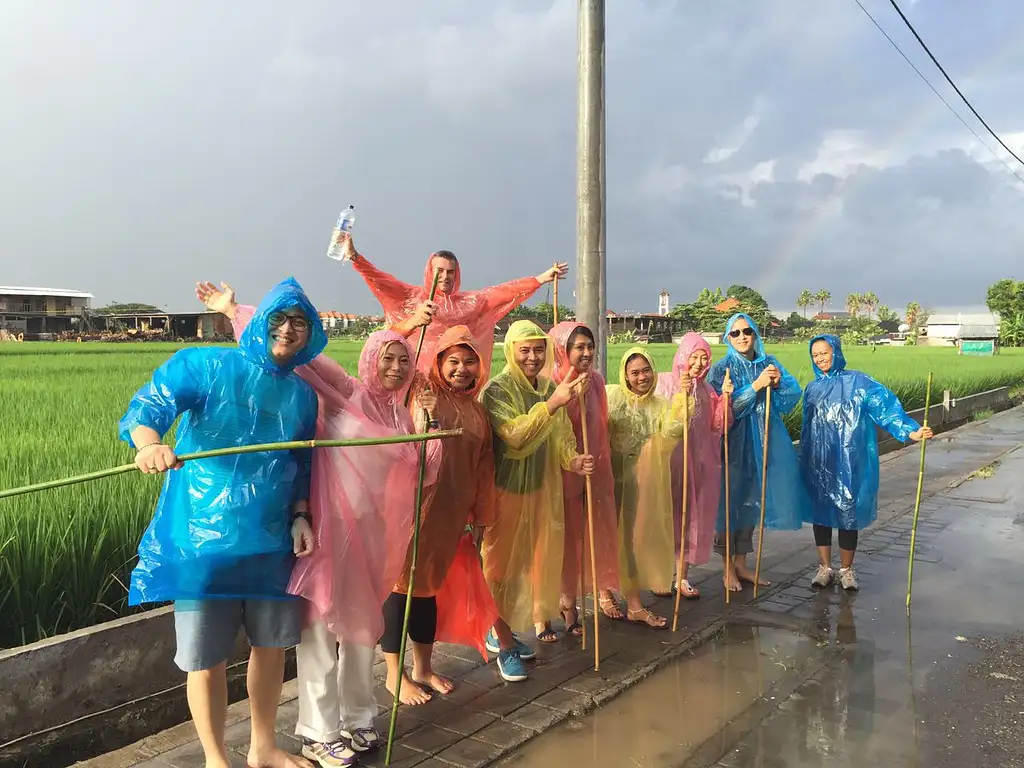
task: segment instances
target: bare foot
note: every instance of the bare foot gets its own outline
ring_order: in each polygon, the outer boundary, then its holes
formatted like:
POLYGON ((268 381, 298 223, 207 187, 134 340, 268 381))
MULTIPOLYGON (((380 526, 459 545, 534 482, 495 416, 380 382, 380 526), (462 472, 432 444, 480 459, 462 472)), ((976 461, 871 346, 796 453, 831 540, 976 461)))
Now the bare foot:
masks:
MULTIPOLYGON (((755 583, 755 573, 751 571, 745 566, 736 566, 736 574, 741 581, 753 584, 755 583)), ((769 586, 772 583, 762 578, 759 582, 759 586, 769 586)))
POLYGON ((724 574, 723 581, 726 590, 733 592, 738 592, 742 591, 742 587, 734 571, 729 571, 724 574))
POLYGON ((447 695, 453 692, 455 686, 451 680, 435 673, 431 670, 428 674, 417 674, 414 668, 412 676, 412 680, 420 685, 426 685, 434 691, 442 695, 447 695))
MULTIPOLYGON (((399 694, 399 700, 401 704, 412 706, 416 706, 426 704, 431 700, 431 696, 412 680, 403 672, 402 677, 401 690, 399 694)), ((395 692, 395 680, 390 674, 386 681, 386 688, 393 696, 395 692)))
POLYGON ((251 747, 247 757, 248 768, 313 768, 312 764, 303 757, 288 753, 275 746, 274 747, 257 752, 251 747))

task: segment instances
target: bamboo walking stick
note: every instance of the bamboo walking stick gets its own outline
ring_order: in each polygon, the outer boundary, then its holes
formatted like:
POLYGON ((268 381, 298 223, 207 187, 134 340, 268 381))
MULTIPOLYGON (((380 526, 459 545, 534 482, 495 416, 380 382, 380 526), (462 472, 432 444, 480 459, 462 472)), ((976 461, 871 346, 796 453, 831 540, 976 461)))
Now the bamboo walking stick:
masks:
MULTIPOLYGON (((910 543, 906 605, 907 615, 910 615, 911 607, 912 587, 917 529, 922 498, 927 439, 921 439, 919 471, 910 543)), ((927 381, 924 418, 922 426, 927 428, 931 401, 933 374, 929 372, 927 381)))
MULTIPOLYGON (((319 439, 238 446, 180 455, 177 460, 184 462, 227 456, 263 452, 340 447, 355 447, 401 443, 424 442, 429 440, 451 438, 462 434, 462 428, 425 434, 403 435, 378 438, 365 438, 338 440, 323 440, 319 439)), ((73 485, 140 470, 134 462, 116 467, 59 480, 49 481, 6 490, 0 491, 0 499, 13 497, 56 488, 73 485)))
POLYGON ((762 478, 760 504, 760 514, 758 544, 755 569, 754 598, 758 598, 765 526, 767 484, 768 478, 767 471, 769 455, 769 445, 772 385, 765 390, 766 399, 764 440, 762 456, 762 478))
MULTIPOLYGON (((724 459, 724 500, 725 522, 725 565, 727 576, 732 570, 731 545, 730 502, 729 442, 729 429, 730 395, 724 394, 724 401, 723 441, 724 459)), ((725 601, 728 605, 731 600, 731 590, 727 583, 725 593, 725 601)), ((731 383, 730 371, 727 367, 723 383, 727 382, 731 383)))
MULTIPOLYGON (((385 761, 385 765, 390 765, 395 735, 400 697, 404 675, 404 666, 407 647, 407 641, 414 590, 415 574, 417 564, 423 490, 426 468, 426 440, 420 444, 419 455, 418 479, 415 497, 415 509, 413 535, 411 545, 409 576, 399 653, 399 673, 394 694, 389 727, 385 761)), ((430 415, 424 410, 424 415, 429 423, 430 415)), ((437 281, 435 272, 435 287, 437 281)))
MULTIPOLYGON (((557 273, 556 274, 553 284, 553 325, 557 325, 559 321, 558 288, 559 279, 557 273)), ((554 266, 557 268, 557 262, 554 266)))
MULTIPOLYGON (((591 576, 591 581, 596 600, 599 591, 597 577, 595 544, 594 537, 593 492, 591 475, 587 475, 585 479, 587 514, 587 528, 589 535, 589 541, 591 576)), ((579 392, 581 419, 584 455, 590 455, 589 444, 589 435, 586 414, 586 404, 585 393, 579 392)), ((594 649, 595 671, 599 671, 600 660, 598 611, 595 605, 594 616, 594 649)), ((581 563, 584 556, 581 552, 581 563)))
MULTIPOLYGON (((417 344, 413 365, 414 371, 418 364, 418 360, 425 342, 425 337, 428 325, 422 326, 417 344)), ((435 268, 428 300, 433 302, 435 297, 441 271, 435 268)), ((412 399, 413 389, 411 385, 406 393, 405 402, 405 406, 408 407, 412 399)))
POLYGON ((690 460, 689 447, 689 432, 690 424, 689 401, 689 391, 684 393, 684 408, 683 412, 684 422, 682 441, 682 493, 681 516, 680 549, 676 573, 676 589, 672 629, 673 633, 677 630, 681 598, 681 585, 685 554, 689 495, 689 464, 690 460))

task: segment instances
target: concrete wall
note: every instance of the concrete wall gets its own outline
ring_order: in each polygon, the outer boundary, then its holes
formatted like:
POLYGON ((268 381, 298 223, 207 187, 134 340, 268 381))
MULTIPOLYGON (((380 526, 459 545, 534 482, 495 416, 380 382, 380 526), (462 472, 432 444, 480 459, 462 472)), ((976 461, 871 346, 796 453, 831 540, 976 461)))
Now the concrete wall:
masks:
MULTIPOLYGON (((1011 400, 1009 388, 1004 387, 957 399, 952 397, 949 391, 942 392, 942 400, 930 406, 928 424, 936 432, 945 431, 966 423, 974 414, 989 410, 996 412, 1012 407, 1015 403, 1011 400)), ((902 448, 904 444, 892 438, 886 430, 878 429, 880 455, 902 448)), ((922 424, 925 409, 921 408, 908 414, 922 424)))

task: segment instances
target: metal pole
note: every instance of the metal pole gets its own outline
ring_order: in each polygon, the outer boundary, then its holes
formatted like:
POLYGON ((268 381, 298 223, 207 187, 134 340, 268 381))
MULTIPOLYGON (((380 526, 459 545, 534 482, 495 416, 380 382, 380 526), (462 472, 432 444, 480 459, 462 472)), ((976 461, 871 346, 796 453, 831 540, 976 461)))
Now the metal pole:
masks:
POLYGON ((605 48, 605 0, 578 0, 578 89, 577 200, 577 317, 594 332, 596 344, 595 368, 606 374, 607 342, 606 300, 605 151, 604 58, 605 48))

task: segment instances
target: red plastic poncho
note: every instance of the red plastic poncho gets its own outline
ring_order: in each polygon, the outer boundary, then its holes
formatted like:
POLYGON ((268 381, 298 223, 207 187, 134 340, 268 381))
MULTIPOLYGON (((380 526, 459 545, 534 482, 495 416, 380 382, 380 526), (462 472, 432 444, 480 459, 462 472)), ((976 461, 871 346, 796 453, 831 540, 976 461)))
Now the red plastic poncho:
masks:
MULTIPOLYGON (((482 364, 480 374, 472 388, 464 392, 455 392, 443 378, 440 365, 447 350, 460 345, 468 346, 481 356, 480 347, 466 326, 454 326, 441 335, 429 378, 430 389, 437 396, 437 405, 432 415, 444 429, 462 428, 463 434, 446 442, 432 496, 423 504, 414 595, 421 597, 436 595, 438 615, 436 641, 476 647, 487 660, 483 639, 498 617, 498 610, 485 581, 480 559, 471 534, 465 533, 467 523, 486 528, 494 523, 497 511, 492 437, 487 414, 477 397, 488 379, 488 368, 482 364)), ((411 551, 395 592, 407 594, 411 551)), ((413 413, 420 411, 414 396, 413 413)))
MULTIPOLYGON (((333 633, 359 645, 374 647, 383 633, 382 606, 400 576, 413 525, 420 445, 408 443, 365 447, 316 449, 313 454, 310 502, 316 546, 314 554, 297 562, 288 591, 309 600, 310 618, 324 620, 333 633)), ((403 399, 408 385, 397 391, 386 391, 379 381, 376 362, 390 343, 400 343, 412 358, 414 353, 406 339, 391 331, 380 331, 369 336, 359 359, 360 381, 350 376, 338 363, 323 354, 295 371, 315 389, 320 402, 316 433, 318 439, 376 438, 412 433, 415 425, 403 399)), ((443 440, 428 441, 425 493, 429 502, 443 454, 443 440)), ((237 336, 253 314, 250 307, 239 306, 232 323, 237 336)))
MULTIPOLYGON (((619 579, 618 554, 618 528, 608 429, 608 414, 606 382, 598 371, 591 369, 590 386, 585 396, 589 449, 595 460, 595 470, 592 478, 595 556, 598 584, 597 589, 617 590, 619 579)), ((586 582, 591 581, 585 478, 571 472, 562 471, 565 518, 565 545, 562 573, 562 589, 565 594, 576 594, 579 590, 580 566, 580 551, 583 546, 586 582)), ((555 359, 552 376, 553 382, 560 383, 571 371, 567 345, 576 330, 587 327, 574 321, 564 321, 553 327, 550 332, 555 359)), ((583 453, 583 443, 580 400, 574 398, 565 408, 572 425, 578 450, 583 453)))
MULTIPOLYGON (((721 486, 721 439, 724 425, 725 399, 716 393, 706 379, 712 357, 710 345, 698 333, 690 332, 681 340, 674 359, 672 373, 660 373, 656 393, 670 398, 679 392, 679 378, 688 371, 690 355, 701 349, 708 355, 708 366, 691 385, 695 400, 695 410, 690 423, 689 448, 690 454, 686 562, 692 565, 701 565, 708 561, 712 552, 721 486)), ((682 505, 682 470, 683 452, 681 444, 672 455, 672 463, 675 545, 677 557, 680 543, 682 505)))
MULTIPOLYGON (((542 284, 534 277, 521 278, 477 291, 461 291, 461 266, 456 261, 456 272, 452 294, 443 294, 439 288, 434 298, 438 308, 432 323, 427 328, 423 350, 419 360, 419 370, 427 376, 433 364, 440 335, 448 328, 459 325, 465 325, 481 347, 482 360, 489 368, 493 349, 495 324, 532 296, 542 284)), ((417 307, 428 299, 433 279, 433 253, 426 263, 423 286, 408 284, 377 268, 362 255, 358 255, 352 263, 382 306, 388 326, 407 337, 417 329, 408 326, 408 320, 417 307)))

